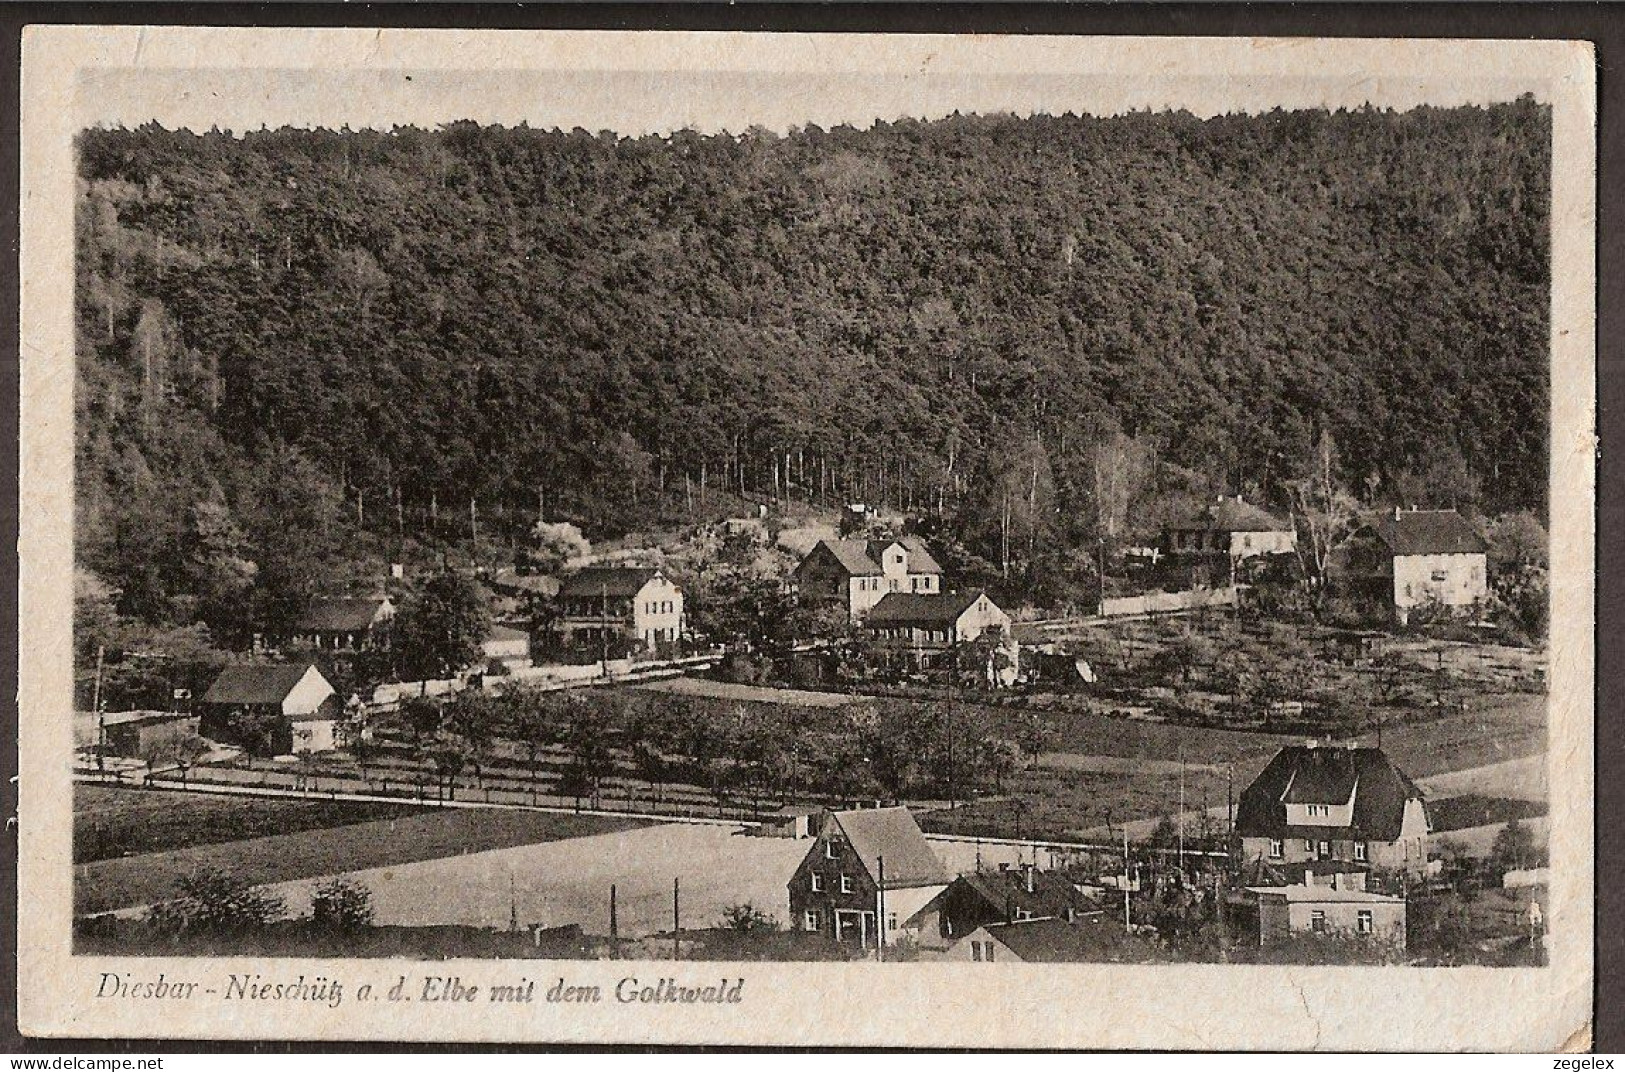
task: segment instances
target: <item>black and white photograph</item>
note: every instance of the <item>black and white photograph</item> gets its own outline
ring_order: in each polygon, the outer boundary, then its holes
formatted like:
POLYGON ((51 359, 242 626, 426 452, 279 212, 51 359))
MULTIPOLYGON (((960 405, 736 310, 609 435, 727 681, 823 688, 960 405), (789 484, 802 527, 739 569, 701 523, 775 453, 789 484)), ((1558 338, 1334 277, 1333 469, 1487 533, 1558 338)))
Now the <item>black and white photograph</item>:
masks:
MULTIPOLYGON (((999 987, 1024 965, 1231 969, 1244 978, 1466 979, 1507 993, 1588 978, 1591 697, 1591 294, 1558 292, 1589 274, 1591 61, 1548 41, 1524 64, 1478 63, 1469 43, 1395 44, 1394 69, 1360 68, 1385 54, 1209 42, 895 40, 896 53, 767 35, 578 35, 499 43, 491 64, 463 61, 431 32, 332 47, 359 62, 297 63, 293 31, 223 31, 221 62, 165 31, 127 29, 72 73, 50 211, 60 216, 47 270, 59 347, 24 377, 58 400, 22 416, 42 453, 24 467, 25 529, 25 600, 54 598, 51 683, 24 695, 25 759, 55 781, 51 876, 81 1003, 137 1018, 157 992, 231 1011, 275 983, 284 1017, 387 1002, 683 1007, 750 1019, 755 978, 838 969, 877 988, 939 978, 999 987), (1583 155, 1561 159, 1561 102, 1578 96, 1583 155), (362 995, 333 961, 363 962, 379 993, 362 995)), ((1530 1029, 1580 1028, 1554 998, 1530 1029)))

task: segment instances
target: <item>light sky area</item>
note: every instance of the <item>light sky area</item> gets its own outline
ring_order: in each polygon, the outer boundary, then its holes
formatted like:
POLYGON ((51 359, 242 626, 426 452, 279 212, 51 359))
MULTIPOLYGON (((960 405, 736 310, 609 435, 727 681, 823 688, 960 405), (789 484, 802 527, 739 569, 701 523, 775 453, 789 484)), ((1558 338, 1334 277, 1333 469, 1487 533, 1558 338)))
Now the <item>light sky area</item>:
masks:
POLYGON ((460 119, 544 128, 610 130, 620 135, 663 134, 680 128, 738 133, 755 124, 779 132, 804 124, 868 126, 877 119, 937 118, 953 112, 1110 115, 1137 109, 1185 108, 1200 116, 1297 108, 1374 106, 1407 109, 1421 104, 1452 105, 1506 101, 1530 91, 1545 100, 1539 82, 1489 73, 1477 75, 1291 76, 1260 74, 1229 78, 1162 71, 1140 73, 820 72, 654 70, 212 69, 101 68, 81 70, 77 98, 78 125, 136 126, 154 120, 168 128, 252 130, 265 126, 380 128, 402 125, 429 127, 460 119))

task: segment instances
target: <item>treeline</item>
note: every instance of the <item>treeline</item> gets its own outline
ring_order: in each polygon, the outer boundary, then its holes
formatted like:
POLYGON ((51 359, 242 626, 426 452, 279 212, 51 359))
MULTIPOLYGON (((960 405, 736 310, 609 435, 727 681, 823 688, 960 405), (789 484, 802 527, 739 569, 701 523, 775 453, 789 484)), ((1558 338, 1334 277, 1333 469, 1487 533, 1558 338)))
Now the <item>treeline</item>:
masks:
POLYGON ((523 533, 538 516, 579 522, 594 539, 699 513, 719 494, 879 503, 936 517, 967 554, 1009 576, 1150 530, 1182 499, 1238 491, 1284 507, 1325 433, 1337 444, 1338 479, 1366 502, 1417 501, 1545 513, 1550 110, 1526 99, 1493 107, 1223 116, 1137 113, 1114 118, 977 116, 747 135, 643 137, 454 124, 442 130, 173 132, 154 126, 82 133, 78 225, 78 560, 115 590, 120 613, 156 623, 276 621, 360 547, 523 533))

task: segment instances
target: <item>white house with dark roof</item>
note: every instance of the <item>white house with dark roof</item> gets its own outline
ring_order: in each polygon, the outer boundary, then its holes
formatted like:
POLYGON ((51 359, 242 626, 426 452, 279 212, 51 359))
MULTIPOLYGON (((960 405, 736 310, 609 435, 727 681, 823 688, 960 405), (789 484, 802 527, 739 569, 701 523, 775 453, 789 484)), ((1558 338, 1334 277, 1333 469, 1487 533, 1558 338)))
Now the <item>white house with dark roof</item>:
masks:
POLYGON ((1427 868, 1430 825, 1422 791, 1378 748, 1304 745, 1284 747, 1240 796, 1235 822, 1245 864, 1263 863, 1291 871, 1293 866, 1337 861, 1355 869, 1380 868, 1420 872, 1427 868))
POLYGON ((389 646, 390 628, 397 610, 387 596, 361 597, 315 598, 307 604, 292 627, 291 638, 294 643, 308 645, 319 649, 360 650, 384 649, 389 646))
POLYGON ((934 594, 942 592, 942 569, 919 536, 906 535, 901 537, 873 540, 850 539, 820 540, 798 565, 792 578, 803 599, 835 601, 846 608, 850 620, 857 623, 888 594, 934 594))
POLYGON ((947 887, 952 878, 905 806, 832 812, 827 814, 810 849, 788 882, 790 923, 793 929, 824 934, 833 942, 854 944, 867 951, 878 944, 891 945, 910 932, 906 926, 947 887))
POLYGON ((1268 554, 1290 554, 1296 550, 1296 530, 1291 521, 1276 517, 1260 507, 1247 503, 1239 496, 1218 496, 1214 502, 1165 525, 1164 542, 1169 553, 1224 553, 1235 559, 1268 554))
POLYGON ((335 690, 313 663, 265 665, 241 664, 227 665, 199 702, 201 719, 200 732, 204 737, 254 747, 264 746, 277 755, 301 751, 328 751, 336 747, 335 729, 342 712, 335 690), (251 723, 263 724, 268 731, 262 740, 249 740, 244 728, 251 723))
POLYGON ((1421 510, 1413 507, 1384 514, 1355 536, 1349 553, 1350 573, 1366 579, 1377 590, 1390 597, 1398 619, 1404 623, 1415 608, 1430 605, 1450 610, 1463 610, 1481 605, 1488 595, 1486 540, 1455 510, 1421 510))
POLYGON ((559 614, 552 625, 563 644, 592 646, 611 639, 649 652, 677 641, 682 636, 684 620, 684 598, 682 590, 656 567, 589 566, 561 580, 556 601, 559 614))

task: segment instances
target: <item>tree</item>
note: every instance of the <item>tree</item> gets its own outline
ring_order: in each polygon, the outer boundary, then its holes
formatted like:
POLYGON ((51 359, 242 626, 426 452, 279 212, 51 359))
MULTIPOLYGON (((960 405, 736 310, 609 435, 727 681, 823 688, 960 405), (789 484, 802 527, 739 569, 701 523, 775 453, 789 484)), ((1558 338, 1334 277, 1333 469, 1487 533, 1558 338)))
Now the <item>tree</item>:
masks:
POLYGON ((338 930, 352 930, 372 925, 374 910, 372 892, 365 884, 350 878, 339 876, 314 886, 311 898, 312 923, 320 927, 338 930))
POLYGON ((1304 465, 1302 475, 1286 482, 1300 534, 1297 551, 1300 561, 1304 559, 1304 547, 1307 542, 1309 555, 1305 571, 1319 585, 1324 585, 1335 553, 1353 532, 1358 518, 1358 501, 1344 489, 1337 476, 1338 462, 1337 448, 1330 431, 1322 428, 1312 454, 1304 465))
POLYGON ((1051 737, 1050 725, 1041 711, 1026 709, 1021 711, 1018 717, 1018 733, 1020 744, 1029 757, 1029 766, 1034 769, 1038 767, 1040 756, 1051 737))
POLYGON ((197 762, 211 751, 211 745, 207 740, 195 734, 184 734, 170 740, 170 754, 180 774, 183 788, 185 787, 188 773, 197 762))
POLYGON ((549 522, 539 520, 532 528, 530 534, 530 547, 526 550, 530 566, 542 574, 557 574, 571 561, 591 554, 591 545, 575 524, 567 522, 549 522))
POLYGON ((988 738, 983 741, 980 749, 982 764, 995 781, 995 792, 1002 793, 1002 781, 1005 776, 1015 771, 1019 763, 1020 749, 1016 742, 1003 738, 988 738))
POLYGON ((1520 819, 1514 818, 1499 831, 1491 847, 1491 855, 1499 871, 1520 870, 1531 866, 1535 860, 1535 842, 1533 834, 1520 819))
POLYGON ((719 921, 719 927, 743 933, 757 933, 778 931, 782 925, 775 917, 757 908, 749 901, 726 906, 719 921))
POLYGON ((490 627, 490 614, 479 588, 472 579, 448 568, 433 576, 417 591, 404 600, 395 622, 395 644, 404 672, 416 679, 450 679, 476 663, 482 658, 484 641, 490 627))

